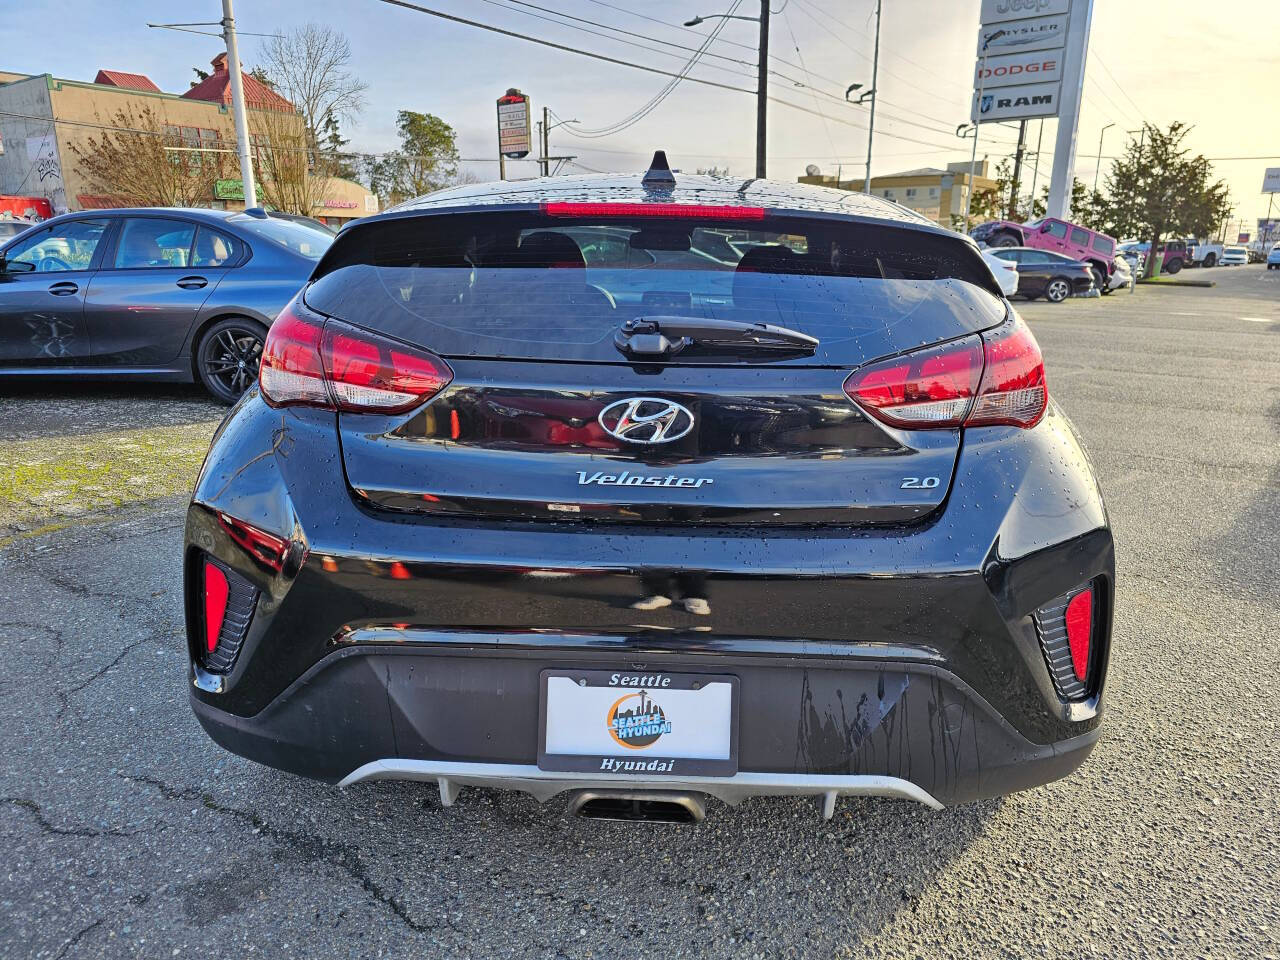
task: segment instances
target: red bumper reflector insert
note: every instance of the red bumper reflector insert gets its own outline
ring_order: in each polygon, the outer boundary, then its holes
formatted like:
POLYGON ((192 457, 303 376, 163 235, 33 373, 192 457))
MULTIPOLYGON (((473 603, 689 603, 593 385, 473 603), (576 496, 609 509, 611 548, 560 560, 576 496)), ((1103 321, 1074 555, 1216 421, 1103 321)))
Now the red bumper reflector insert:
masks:
POLYGON ((1074 596, 1068 603, 1065 613, 1065 621, 1074 674, 1079 681, 1084 682, 1087 676, 1091 643, 1092 623, 1092 587, 1074 596))
POLYGON ((764 220, 766 210, 761 207, 673 203, 587 202, 547 202, 542 205, 542 211, 549 216, 578 217, 657 217, 681 219, 764 220))
POLYGON ((229 584, 223 571, 207 560, 204 565, 204 606, 206 633, 206 649, 211 653, 215 650, 224 620, 229 592, 229 584))

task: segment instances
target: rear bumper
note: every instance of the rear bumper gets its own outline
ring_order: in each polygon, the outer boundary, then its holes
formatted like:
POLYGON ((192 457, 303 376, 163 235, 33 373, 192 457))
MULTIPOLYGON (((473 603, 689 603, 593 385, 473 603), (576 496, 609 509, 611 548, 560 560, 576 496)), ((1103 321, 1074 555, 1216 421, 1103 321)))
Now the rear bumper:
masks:
POLYGON ((220 427, 186 518, 187 612, 192 660, 200 657, 199 559, 206 554, 252 583, 261 594, 236 664, 223 678, 200 677, 193 663, 192 708, 212 738, 232 751, 269 765, 335 783, 390 776, 436 780, 447 799, 458 784, 500 784, 542 795, 603 784, 698 790, 730 800, 754 793, 880 794, 953 804, 1042 784, 1075 770, 1098 737, 1110 634, 1113 545, 1100 495, 1074 431, 1055 407, 1035 429, 987 428, 966 432, 947 504, 926 522, 893 528, 687 529, 671 526, 459 522, 382 515, 355 502, 345 486, 333 415, 318 411, 274 411, 250 395, 220 427), (565 775, 537 769, 540 671, 551 668, 731 674, 740 680, 738 777, 696 782, 565 775), (1099 589, 1098 666, 1089 699, 1067 702, 1056 693, 1032 617, 1035 611, 1088 581, 1099 589), (291 541, 282 565, 266 569, 228 531, 223 514, 291 541), (705 598, 706 611, 636 608, 637 599, 662 591, 705 598))
POLYGON ((360 644, 329 655, 255 717, 239 718, 192 696, 193 709, 209 735, 226 749, 270 766, 344 785, 373 779, 436 781, 447 804, 464 784, 522 790, 543 801, 566 790, 602 787, 698 791, 732 804, 753 795, 852 795, 898 797, 937 807, 1005 794, 1064 777, 1082 763, 1098 738, 1098 727, 1059 743, 1034 744, 1018 733, 979 695, 942 668, 865 658, 764 656, 722 651, 714 655, 599 651, 584 640, 581 650, 521 648, 518 638, 456 638, 446 643, 439 637, 410 637, 394 650, 360 644), (733 673, 740 681, 738 773, 728 778, 547 771, 537 767, 540 670, 632 666, 640 661, 648 671, 733 673))

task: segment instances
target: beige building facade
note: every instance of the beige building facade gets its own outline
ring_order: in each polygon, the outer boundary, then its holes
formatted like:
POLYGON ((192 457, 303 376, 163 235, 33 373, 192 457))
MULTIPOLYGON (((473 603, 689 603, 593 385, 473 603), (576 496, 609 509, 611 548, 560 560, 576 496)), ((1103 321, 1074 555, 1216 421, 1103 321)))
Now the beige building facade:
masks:
MULTIPOLYGON (((80 155, 90 138, 102 138, 105 126, 115 126, 120 115, 139 117, 149 113, 163 130, 170 151, 196 157, 195 163, 217 164, 218 177, 210 176, 208 195, 193 199, 194 205, 233 210, 245 207, 236 154, 233 117, 216 81, 225 76, 225 61, 216 57, 213 76, 184 95, 161 92, 144 76, 100 70, 97 83, 58 79, 48 75, 0 74, 0 194, 46 197, 56 213, 122 205, 111 197, 99 194, 81 166, 80 155)), ((315 179, 311 214, 335 226, 378 211, 378 199, 359 183, 335 178, 315 179)), ((287 102, 260 85, 246 92, 250 107, 250 129, 281 129, 283 124, 301 131, 301 122, 287 102)), ((255 154, 267 149, 255 134, 255 154)), ((264 164, 254 164, 261 180, 264 164)))
MULTIPOLYGON (((950 163, 944 168, 922 168, 871 178, 871 193, 907 207, 944 227, 952 227, 954 218, 963 219, 970 165, 967 160, 950 163)), ((799 182, 859 192, 863 190, 864 178, 846 180, 820 174, 799 177, 799 182)), ((997 183, 988 176, 988 161, 982 160, 974 164, 973 193, 995 189, 997 183)))

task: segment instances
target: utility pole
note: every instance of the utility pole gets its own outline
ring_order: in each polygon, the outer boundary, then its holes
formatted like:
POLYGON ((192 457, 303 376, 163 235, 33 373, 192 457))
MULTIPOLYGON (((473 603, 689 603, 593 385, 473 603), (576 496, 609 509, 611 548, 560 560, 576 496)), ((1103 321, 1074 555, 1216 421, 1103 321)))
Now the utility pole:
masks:
POLYGON ((240 59, 239 59, 232 4, 232 0, 222 0, 223 12, 222 27, 227 50, 232 97, 232 106, 237 139, 245 208, 256 207, 258 203, 252 159, 252 152, 245 105, 240 59))
POLYGON ((1039 122, 1039 127, 1037 144, 1037 148, 1035 154, 1035 163, 1033 169, 1033 178, 1030 193, 1029 213, 1034 217, 1034 207, 1036 196, 1036 188, 1038 181, 1038 170, 1043 139, 1044 125, 1043 117, 1039 122))
POLYGON ((1017 209, 1021 171, 1025 150, 1025 142, 1027 127, 1027 120, 1021 120, 1019 127, 1019 133, 1014 164, 1008 209, 1006 219, 1011 220, 1013 219, 1017 209))
POLYGON ((543 116, 542 122, 540 126, 542 152, 541 166, 542 176, 545 177, 549 176, 549 109, 545 105, 542 110, 543 116))
POLYGON ((760 26, 758 58, 757 117, 756 134, 756 178, 766 178, 766 149, 768 52, 770 9, 770 0, 761 0, 760 26))

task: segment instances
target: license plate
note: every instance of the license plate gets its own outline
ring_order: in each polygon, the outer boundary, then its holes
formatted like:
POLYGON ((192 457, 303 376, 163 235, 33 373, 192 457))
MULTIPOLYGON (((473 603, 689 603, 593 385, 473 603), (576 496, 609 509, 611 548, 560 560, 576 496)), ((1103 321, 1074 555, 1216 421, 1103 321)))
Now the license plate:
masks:
POLYGON ((733 776, 737 771, 737 677, 721 675, 585 670, 546 670, 541 673, 540 734, 538 764, 544 770, 648 776, 733 776))

